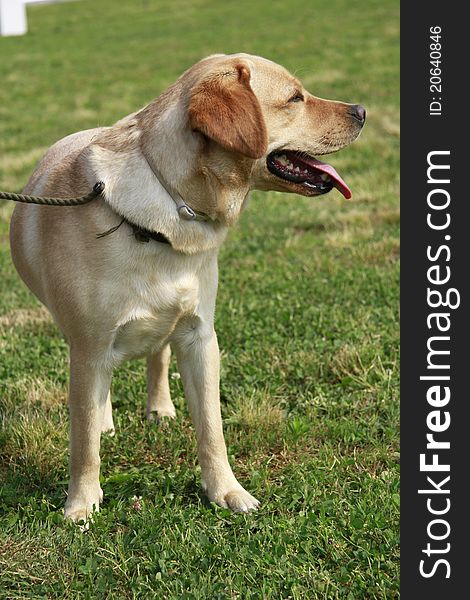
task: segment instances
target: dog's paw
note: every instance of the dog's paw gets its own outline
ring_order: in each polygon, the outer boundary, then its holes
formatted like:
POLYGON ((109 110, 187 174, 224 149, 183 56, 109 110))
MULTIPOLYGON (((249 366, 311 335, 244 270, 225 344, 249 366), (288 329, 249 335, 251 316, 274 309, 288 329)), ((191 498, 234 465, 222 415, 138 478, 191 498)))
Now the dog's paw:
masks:
POLYGON ((220 506, 231 510, 237 513, 247 513, 258 509, 260 502, 242 487, 242 486, 238 484, 224 491, 218 491, 214 493, 210 493, 207 489, 205 490, 209 500, 214 502, 220 506))
POLYGON ((151 422, 159 423, 163 423, 168 420, 172 420, 176 419, 176 411, 173 405, 171 407, 155 409, 156 410, 151 410, 147 412, 147 419, 151 422))
POLYGON ((103 434, 105 434, 111 437, 113 437, 115 436, 115 432, 114 425, 113 427, 107 428, 103 428, 101 432, 103 434))
POLYGON ((221 506, 226 506, 234 512, 240 512, 247 513, 258 509, 260 502, 254 497, 241 487, 241 490, 238 490, 227 493, 224 498, 224 504, 221 506))
POLYGON ((83 521, 84 523, 83 530, 90 528, 88 523, 92 522, 92 514, 99 511, 99 506, 103 499, 103 492, 100 487, 98 492, 94 494, 69 496, 64 507, 64 517, 76 523, 83 521))

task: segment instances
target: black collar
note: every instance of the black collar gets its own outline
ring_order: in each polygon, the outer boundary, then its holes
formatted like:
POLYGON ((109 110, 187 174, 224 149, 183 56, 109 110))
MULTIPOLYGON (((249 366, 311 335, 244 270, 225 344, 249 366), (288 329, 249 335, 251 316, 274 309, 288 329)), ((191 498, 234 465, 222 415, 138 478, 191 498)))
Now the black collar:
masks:
POLYGON ((127 221, 126 222, 133 228, 133 234, 135 238, 138 242, 148 243, 151 239, 157 242, 167 244, 171 246, 170 242, 166 236, 160 232, 156 232, 141 228, 138 226, 127 221))
POLYGON ((97 238, 102 238, 108 235, 113 233, 125 223, 132 228, 134 237, 135 237, 136 241, 143 243, 147 243, 151 240, 161 243, 167 244, 171 246, 171 243, 165 235, 159 232, 151 231, 143 228, 128 220, 123 216, 122 219, 118 225, 102 233, 96 235, 97 238))

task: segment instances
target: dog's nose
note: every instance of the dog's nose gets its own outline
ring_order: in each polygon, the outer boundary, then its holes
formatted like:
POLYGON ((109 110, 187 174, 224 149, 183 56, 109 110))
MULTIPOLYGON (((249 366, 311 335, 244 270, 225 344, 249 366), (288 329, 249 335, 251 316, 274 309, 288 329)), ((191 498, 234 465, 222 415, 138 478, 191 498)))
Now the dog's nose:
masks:
POLYGON ((355 119, 362 125, 363 125, 366 119, 366 112, 365 108, 361 105, 359 104, 355 104, 357 105, 351 105, 350 110, 350 115, 355 119))

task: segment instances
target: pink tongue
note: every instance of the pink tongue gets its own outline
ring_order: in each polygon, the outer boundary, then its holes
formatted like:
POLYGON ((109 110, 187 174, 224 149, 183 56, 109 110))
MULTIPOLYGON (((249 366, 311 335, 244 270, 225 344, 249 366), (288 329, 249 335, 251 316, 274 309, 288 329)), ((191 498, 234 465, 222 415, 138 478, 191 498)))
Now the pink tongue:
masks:
POLYGON ((352 193, 350 189, 337 172, 332 166, 328 164, 318 160, 311 157, 302 157, 302 161, 311 166, 329 175, 333 179, 335 183, 335 187, 341 192, 346 199, 350 199, 352 197, 352 193))

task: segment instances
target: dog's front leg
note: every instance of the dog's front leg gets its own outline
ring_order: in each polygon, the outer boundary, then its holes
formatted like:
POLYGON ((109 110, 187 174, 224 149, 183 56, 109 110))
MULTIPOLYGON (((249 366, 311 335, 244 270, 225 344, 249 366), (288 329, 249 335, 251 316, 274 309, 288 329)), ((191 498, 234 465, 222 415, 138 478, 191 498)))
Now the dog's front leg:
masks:
POLYGON ((71 426, 70 433, 70 476, 68 496, 65 506, 65 516, 75 521, 86 520, 94 510, 98 510, 103 495, 99 481, 100 459, 99 455, 100 445, 100 438, 111 379, 111 370, 103 367, 93 356, 72 349, 70 359, 70 382, 69 405, 71 426))
POLYGON ((240 485, 234 475, 229 464, 223 433, 219 395, 219 351, 216 335, 212 325, 201 323, 198 318, 196 321, 191 320, 183 325, 177 333, 174 346, 185 392, 196 432, 198 447, 198 457, 202 475, 202 485, 209 499, 236 512, 247 512, 258 507, 259 502, 240 485))

